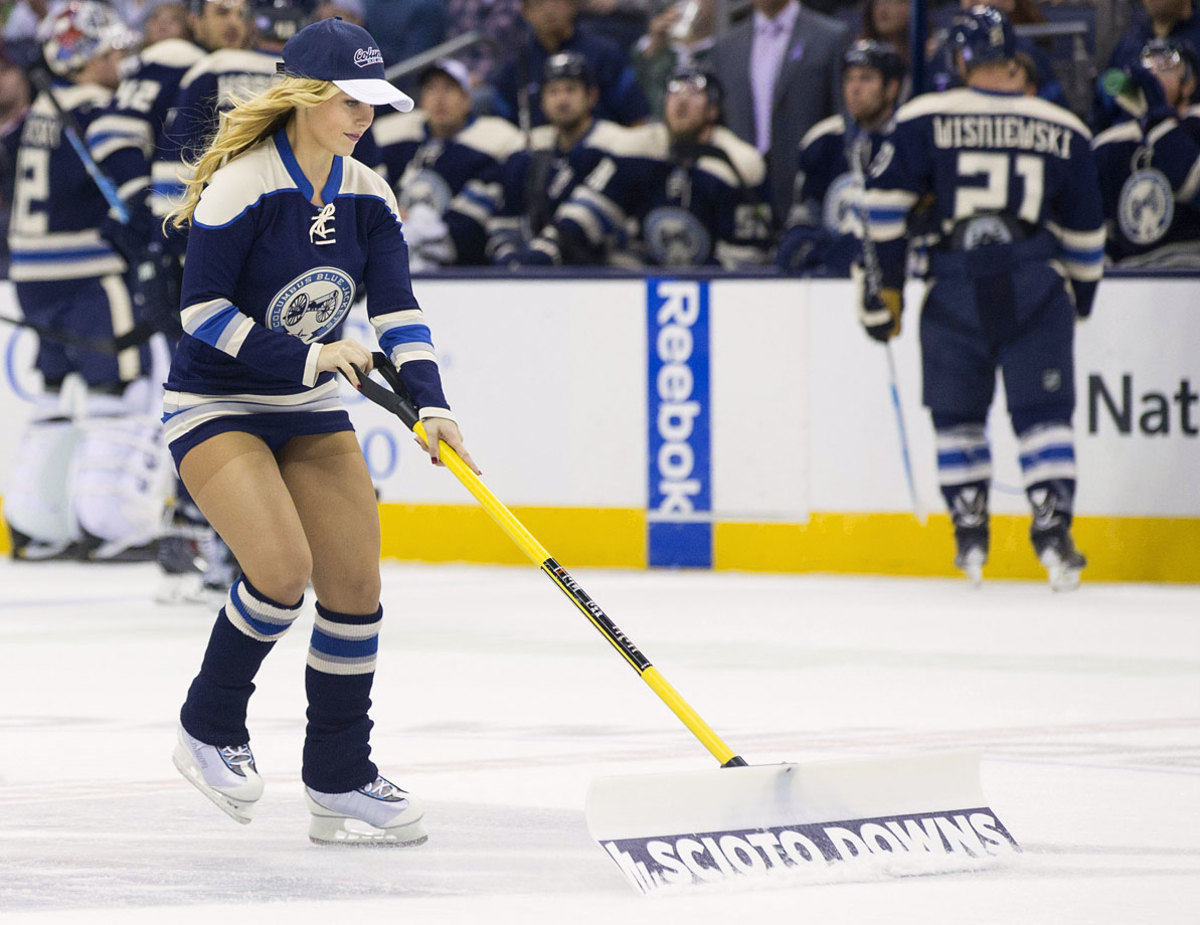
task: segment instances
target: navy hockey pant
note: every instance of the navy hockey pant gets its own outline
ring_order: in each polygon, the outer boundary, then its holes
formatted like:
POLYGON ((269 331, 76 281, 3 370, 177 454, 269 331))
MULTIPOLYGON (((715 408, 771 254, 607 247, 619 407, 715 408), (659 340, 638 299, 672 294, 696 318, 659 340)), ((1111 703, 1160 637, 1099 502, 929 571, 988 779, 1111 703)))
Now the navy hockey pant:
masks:
POLYGON ((963 260, 935 260, 932 267, 936 277, 923 306, 920 326, 923 378, 923 399, 938 429, 985 420, 994 394, 996 367, 1002 367, 1006 398, 1014 430, 1019 434, 1048 421, 1070 422, 1075 402, 1073 359, 1074 310, 1062 277, 1044 260, 1005 265, 999 260, 999 272, 980 272, 963 260))

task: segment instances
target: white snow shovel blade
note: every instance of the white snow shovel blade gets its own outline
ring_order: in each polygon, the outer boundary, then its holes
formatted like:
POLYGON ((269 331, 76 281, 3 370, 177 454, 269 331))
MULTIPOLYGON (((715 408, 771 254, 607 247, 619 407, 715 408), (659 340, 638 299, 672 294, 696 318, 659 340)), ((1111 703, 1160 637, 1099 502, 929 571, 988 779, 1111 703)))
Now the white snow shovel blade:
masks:
POLYGON ((690 884, 781 870, 827 878, 831 869, 842 867, 867 875, 906 875, 968 870, 991 866, 1021 849, 985 802, 979 778, 980 753, 956 751, 898 757, 724 768, 692 772, 605 777, 592 781, 585 804, 589 830, 635 888, 645 893, 664 886, 690 884))

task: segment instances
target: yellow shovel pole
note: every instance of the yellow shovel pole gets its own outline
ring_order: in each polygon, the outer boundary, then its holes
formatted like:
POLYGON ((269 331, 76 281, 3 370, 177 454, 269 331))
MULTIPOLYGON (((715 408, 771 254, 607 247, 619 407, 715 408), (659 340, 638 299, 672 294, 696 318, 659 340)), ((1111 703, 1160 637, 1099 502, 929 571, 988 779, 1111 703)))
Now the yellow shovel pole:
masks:
MULTIPOLYGON (((490 490, 453 449, 443 441, 439 441, 439 458, 531 561, 545 573, 635 670, 646 683, 718 761, 724 767, 746 766, 746 762, 729 748, 562 566, 558 564, 515 516, 490 490)), ((394 413, 423 440, 427 438, 417 411, 405 393, 399 375, 386 356, 377 352, 374 356, 375 365, 395 391, 389 391, 360 373, 358 389, 365 397, 394 413)))

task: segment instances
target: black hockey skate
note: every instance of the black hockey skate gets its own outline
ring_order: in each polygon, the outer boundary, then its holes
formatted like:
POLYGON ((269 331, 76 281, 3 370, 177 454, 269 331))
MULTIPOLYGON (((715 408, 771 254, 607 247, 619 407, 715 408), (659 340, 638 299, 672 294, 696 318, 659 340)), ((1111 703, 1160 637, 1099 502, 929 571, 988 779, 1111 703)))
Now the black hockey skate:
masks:
POLYGON ((1080 573, 1087 564, 1086 557, 1077 550, 1069 533, 1065 531, 1056 531, 1033 535, 1033 542, 1039 561, 1047 571, 1051 587, 1055 592, 1076 590, 1080 583, 1080 573))

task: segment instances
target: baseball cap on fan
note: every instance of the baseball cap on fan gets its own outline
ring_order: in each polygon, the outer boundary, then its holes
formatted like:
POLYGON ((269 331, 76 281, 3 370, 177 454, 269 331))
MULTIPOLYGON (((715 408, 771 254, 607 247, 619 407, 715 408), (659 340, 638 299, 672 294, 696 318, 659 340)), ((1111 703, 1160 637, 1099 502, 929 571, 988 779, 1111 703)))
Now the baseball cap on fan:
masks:
POLYGON ((387 81, 382 56, 374 40, 365 29, 337 18, 318 21, 303 28, 286 43, 282 51, 283 62, 277 68, 289 76, 331 81, 341 90, 358 101, 375 105, 389 104, 399 111, 406 112, 413 110, 415 101, 387 81))

